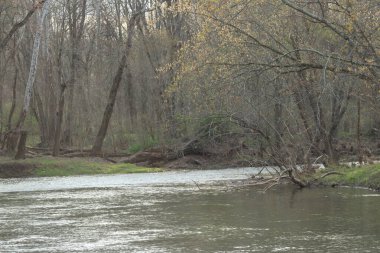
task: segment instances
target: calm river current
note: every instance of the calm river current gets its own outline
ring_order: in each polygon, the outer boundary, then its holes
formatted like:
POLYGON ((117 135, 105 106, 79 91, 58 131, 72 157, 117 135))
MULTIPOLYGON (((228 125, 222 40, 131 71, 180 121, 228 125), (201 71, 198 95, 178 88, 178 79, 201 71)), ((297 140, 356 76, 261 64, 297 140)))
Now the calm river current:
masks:
POLYGON ((40 178, 0 180, 0 252, 211 252, 380 252, 380 194, 365 190, 344 188, 336 189, 315 189, 297 190, 290 186, 276 188, 264 194, 253 188, 230 192, 221 180, 244 179, 257 169, 235 169, 229 170, 168 172, 153 174, 145 174, 51 178, 40 178), (200 190, 193 181, 200 185, 200 190))

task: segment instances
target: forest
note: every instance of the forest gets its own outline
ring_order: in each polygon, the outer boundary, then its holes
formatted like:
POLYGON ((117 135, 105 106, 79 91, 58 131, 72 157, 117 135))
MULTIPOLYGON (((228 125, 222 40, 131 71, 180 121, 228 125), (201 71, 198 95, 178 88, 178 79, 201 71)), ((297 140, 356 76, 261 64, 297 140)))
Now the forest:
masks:
POLYGON ((339 253, 380 252, 380 0, 0 0, 0 252, 72 252, 95 253, 109 252, 154 253, 179 252, 291 252, 335 252, 339 253))
POLYGON ((172 166, 202 165, 210 160, 219 163, 234 161, 235 165, 276 165, 291 174, 298 164, 335 164, 343 159, 370 162, 380 155, 380 30, 380 3, 376 0, 331 0, 303 1, 227 0, 5 0, 0 2, 0 146, 3 154, 20 159, 40 154, 58 157, 126 157, 127 162, 164 166, 170 161, 182 159, 184 164, 173 162, 172 166))

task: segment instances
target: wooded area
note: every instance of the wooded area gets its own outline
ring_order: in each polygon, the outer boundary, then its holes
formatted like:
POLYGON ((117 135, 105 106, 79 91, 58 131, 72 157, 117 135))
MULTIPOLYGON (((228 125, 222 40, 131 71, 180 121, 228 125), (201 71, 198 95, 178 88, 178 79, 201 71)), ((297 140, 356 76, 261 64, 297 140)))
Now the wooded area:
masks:
POLYGON ((352 156, 364 162, 380 154, 380 3, 376 0, 292 1, 234 0, 4 0, 0 2, 0 144, 5 153, 16 154, 17 146, 22 154, 25 140, 31 154, 37 150, 56 156, 71 154, 84 155, 130 154, 149 149, 162 154, 169 160, 189 155, 232 157, 255 164, 277 164, 285 174, 296 170, 297 164, 311 164, 317 162, 333 163, 344 157, 352 156))

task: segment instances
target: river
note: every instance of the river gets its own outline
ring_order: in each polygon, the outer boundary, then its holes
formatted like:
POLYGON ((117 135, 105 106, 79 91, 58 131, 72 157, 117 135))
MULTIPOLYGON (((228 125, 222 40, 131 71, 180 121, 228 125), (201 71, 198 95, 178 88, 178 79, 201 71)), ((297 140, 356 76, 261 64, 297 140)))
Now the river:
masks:
POLYGON ((182 171, 146 174, 66 177, 60 178, 37 178, 0 180, 0 252, 257 252, 380 252, 380 194, 361 189, 339 188, 307 189, 299 190, 291 186, 282 186, 264 193, 252 188, 230 191, 224 180, 244 179, 257 170, 253 168, 204 171, 182 171))

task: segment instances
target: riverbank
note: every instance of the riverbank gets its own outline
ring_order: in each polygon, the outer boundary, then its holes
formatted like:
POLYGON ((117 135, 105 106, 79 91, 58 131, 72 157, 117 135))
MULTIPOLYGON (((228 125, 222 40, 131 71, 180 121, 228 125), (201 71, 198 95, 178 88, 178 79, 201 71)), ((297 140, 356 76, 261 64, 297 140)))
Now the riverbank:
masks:
POLYGON ((127 163, 119 163, 117 164, 109 162, 100 158, 58 158, 47 156, 26 159, 16 161, 9 157, 0 156, 0 178, 12 178, 35 177, 71 176, 80 175, 112 174, 146 173, 163 171, 163 169, 157 168, 150 168, 127 163))
POLYGON ((341 166, 333 166, 318 172, 319 176, 325 174, 329 172, 337 172, 337 174, 330 175, 321 179, 320 182, 325 185, 336 186, 363 187, 378 191, 380 191, 380 165, 378 162, 377 164, 373 164, 350 167, 345 165, 341 166))
MULTIPOLYGON (((99 157, 79 158, 58 158, 50 156, 44 156, 15 161, 11 157, 0 156, 0 178, 14 178, 37 177, 69 176, 84 175, 109 174, 118 174, 141 173, 160 172, 165 169, 140 166, 130 163, 113 163, 99 157)), ((332 186, 340 186, 363 187, 369 188, 375 190, 380 191, 380 164, 362 165, 361 166, 351 167, 345 165, 337 166, 333 166, 319 171, 314 175, 308 175, 314 178, 318 178, 330 172, 337 172, 334 174, 317 180, 323 185, 332 186)), ((174 165, 179 165, 177 161, 174 165)), ((223 167, 227 168, 228 166, 223 167)))

